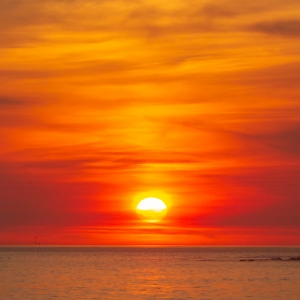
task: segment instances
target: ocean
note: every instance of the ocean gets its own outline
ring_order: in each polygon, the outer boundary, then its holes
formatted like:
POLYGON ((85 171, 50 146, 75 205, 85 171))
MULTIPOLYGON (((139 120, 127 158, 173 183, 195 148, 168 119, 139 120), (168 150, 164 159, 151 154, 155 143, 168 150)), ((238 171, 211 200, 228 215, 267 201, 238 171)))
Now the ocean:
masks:
POLYGON ((51 246, 20 246, 16 247, 4 246, 0 248, 0 300, 20 299, 24 300, 44 299, 123 299, 127 300, 144 299, 167 299, 236 300, 250 299, 261 300, 300 300, 300 247, 103 247, 69 246, 63 247, 51 246))

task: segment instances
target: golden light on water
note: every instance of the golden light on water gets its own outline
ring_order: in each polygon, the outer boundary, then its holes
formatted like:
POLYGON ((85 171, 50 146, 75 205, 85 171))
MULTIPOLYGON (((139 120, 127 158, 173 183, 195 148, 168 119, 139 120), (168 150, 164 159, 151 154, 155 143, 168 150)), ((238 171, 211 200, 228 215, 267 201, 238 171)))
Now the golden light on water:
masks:
POLYGON ((142 220, 146 222, 155 223, 161 221, 165 216, 167 212, 167 207, 166 205, 161 199, 153 197, 149 197, 144 199, 139 202, 136 208, 136 211, 138 215, 142 220))

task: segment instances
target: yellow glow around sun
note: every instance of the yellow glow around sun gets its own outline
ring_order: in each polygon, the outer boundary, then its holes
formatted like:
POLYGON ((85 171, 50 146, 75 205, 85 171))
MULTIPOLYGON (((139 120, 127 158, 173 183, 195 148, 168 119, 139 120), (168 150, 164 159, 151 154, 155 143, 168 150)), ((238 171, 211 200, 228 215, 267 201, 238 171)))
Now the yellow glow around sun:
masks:
POLYGON ((153 197, 149 197, 144 199, 139 202, 136 208, 136 211, 139 217, 144 221, 153 223, 158 222, 164 218, 167 212, 167 207, 166 205, 161 199, 153 197))

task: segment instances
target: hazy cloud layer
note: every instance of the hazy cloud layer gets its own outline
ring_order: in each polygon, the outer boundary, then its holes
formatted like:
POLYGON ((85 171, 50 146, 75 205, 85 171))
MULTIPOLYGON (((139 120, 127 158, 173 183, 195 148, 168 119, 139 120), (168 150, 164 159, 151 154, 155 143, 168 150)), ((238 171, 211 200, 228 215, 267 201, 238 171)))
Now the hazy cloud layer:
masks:
POLYGON ((137 235, 161 234, 168 244, 176 241, 176 235, 184 236, 183 244, 195 240, 210 243, 246 243, 252 229, 257 233, 257 240, 263 241, 266 236, 272 236, 273 243, 295 244, 300 224, 296 213, 299 209, 299 172, 300 108, 299 1, 263 0, 258 3, 225 0, 217 1, 182 0, 167 2, 147 0, 71 1, 2 0, 0 4, 0 133, 1 137, 0 160, 0 202, 1 244, 7 241, 30 243, 33 232, 46 232, 51 243, 55 242, 50 236, 58 235, 56 243, 85 241, 133 242, 137 235), (161 190, 171 197, 168 217, 158 227, 145 229, 134 213, 134 200, 139 193, 161 190))

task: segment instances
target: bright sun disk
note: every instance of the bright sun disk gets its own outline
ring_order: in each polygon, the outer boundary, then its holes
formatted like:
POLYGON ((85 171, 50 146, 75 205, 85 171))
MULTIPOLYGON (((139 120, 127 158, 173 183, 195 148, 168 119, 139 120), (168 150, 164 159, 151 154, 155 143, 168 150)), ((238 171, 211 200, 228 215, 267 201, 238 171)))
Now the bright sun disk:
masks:
POLYGON ((139 202, 136 208, 136 211, 138 215, 142 220, 146 222, 150 222, 154 223, 159 221, 163 219, 165 216, 167 212, 167 207, 165 203, 160 199, 153 197, 149 197, 144 199, 139 202))

